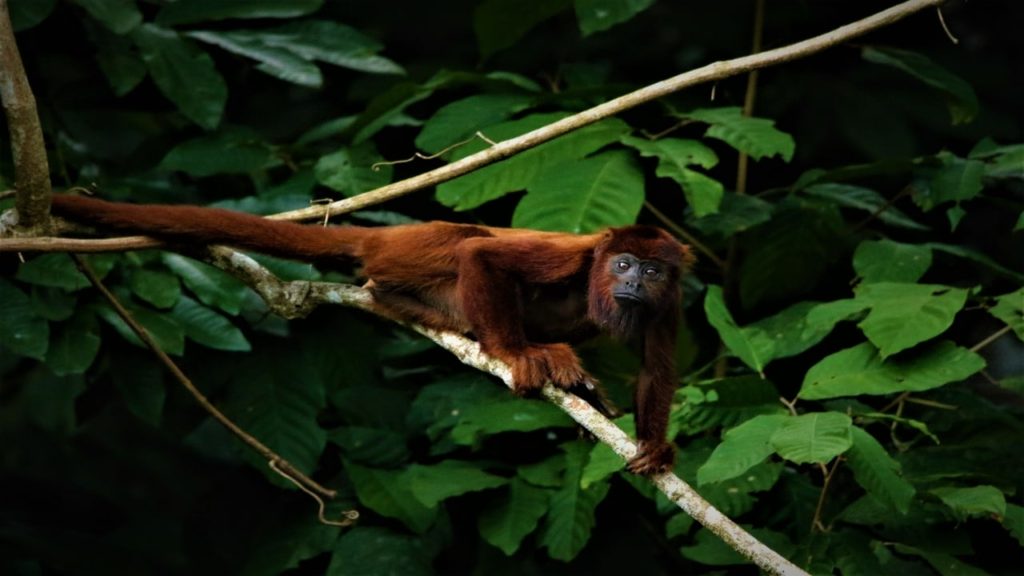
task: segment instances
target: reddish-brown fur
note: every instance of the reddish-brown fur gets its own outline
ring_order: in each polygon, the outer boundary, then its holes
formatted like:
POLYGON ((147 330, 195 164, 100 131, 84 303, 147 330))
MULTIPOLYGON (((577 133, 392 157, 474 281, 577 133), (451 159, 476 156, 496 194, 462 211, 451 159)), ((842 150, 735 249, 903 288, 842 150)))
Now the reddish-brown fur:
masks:
POLYGON ((640 346, 644 361, 636 391, 638 454, 628 465, 636 473, 656 473, 672 467, 673 449, 665 438, 669 409, 676 383, 674 358, 676 333, 680 309, 679 276, 692 259, 688 249, 660 229, 640 226, 617 228, 594 234, 576 235, 436 222, 379 228, 307 226, 219 209, 190 206, 130 205, 68 195, 54 197, 53 211, 56 215, 121 231, 144 234, 188 245, 222 244, 333 267, 359 262, 377 302, 395 315, 435 328, 475 335, 486 352, 510 364, 517 393, 537 390, 548 380, 563 388, 597 386, 568 344, 601 330, 640 346), (642 308, 622 308, 613 298, 609 259, 624 252, 663 264, 668 276, 642 308))

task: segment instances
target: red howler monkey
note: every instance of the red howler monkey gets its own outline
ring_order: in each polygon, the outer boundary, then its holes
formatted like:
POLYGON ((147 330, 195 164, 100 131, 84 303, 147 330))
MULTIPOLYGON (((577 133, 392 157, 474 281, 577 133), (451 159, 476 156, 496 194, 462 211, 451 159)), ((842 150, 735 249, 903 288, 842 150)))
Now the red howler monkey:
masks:
POLYGON ((627 468, 643 475, 670 469, 675 453, 665 437, 671 400, 677 383, 674 358, 681 295, 678 277, 693 258, 687 248, 661 229, 639 226, 615 228, 588 236, 437 222, 377 228, 305 225, 219 209, 190 206, 132 205, 62 194, 53 198, 53 213, 72 220, 189 245, 222 244, 334 268, 359 261, 377 303, 396 316, 437 329, 473 334, 486 352, 510 365, 517 394, 538 390, 547 380, 562 388, 596 386, 569 345, 601 330, 642 348, 643 364, 635 394, 638 452, 627 468))

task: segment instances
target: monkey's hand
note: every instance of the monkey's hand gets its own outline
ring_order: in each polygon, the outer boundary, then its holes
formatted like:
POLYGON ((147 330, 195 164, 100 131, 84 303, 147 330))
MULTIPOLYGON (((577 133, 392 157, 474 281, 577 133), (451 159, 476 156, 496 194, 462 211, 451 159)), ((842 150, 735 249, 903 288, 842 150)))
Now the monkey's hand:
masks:
POLYGON ((568 389, 591 382, 597 383, 582 367, 578 357, 569 345, 562 343, 552 344, 531 344, 520 350, 499 355, 511 366, 514 392, 519 395, 526 395, 538 391, 548 381, 561 388, 568 389))
POLYGON ((674 463, 675 451, 673 446, 667 442, 654 443, 646 441, 638 441, 638 453, 627 463, 627 469, 631 472, 642 475, 650 475, 670 471, 674 463))

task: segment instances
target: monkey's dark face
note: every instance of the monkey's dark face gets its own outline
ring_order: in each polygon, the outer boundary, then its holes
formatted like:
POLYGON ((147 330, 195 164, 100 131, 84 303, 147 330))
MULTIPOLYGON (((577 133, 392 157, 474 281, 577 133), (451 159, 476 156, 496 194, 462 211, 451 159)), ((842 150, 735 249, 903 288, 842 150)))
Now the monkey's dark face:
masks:
POLYGON ((611 288, 611 293, 618 305, 623 308, 644 307, 651 306, 663 294, 665 285, 668 279, 665 265, 658 261, 640 259, 629 253, 614 254, 608 261, 609 272, 613 280, 611 288))

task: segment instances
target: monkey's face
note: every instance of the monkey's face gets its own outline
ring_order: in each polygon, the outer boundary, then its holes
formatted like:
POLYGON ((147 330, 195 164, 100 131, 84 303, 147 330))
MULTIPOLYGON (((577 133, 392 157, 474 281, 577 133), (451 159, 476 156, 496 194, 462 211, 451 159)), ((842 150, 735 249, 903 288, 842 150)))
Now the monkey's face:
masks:
POLYGON ((668 277, 665 265, 659 261, 641 259, 628 252, 614 255, 608 259, 609 273, 612 279, 611 288, 611 294, 620 307, 628 309, 638 307, 652 307, 663 294, 668 277))

